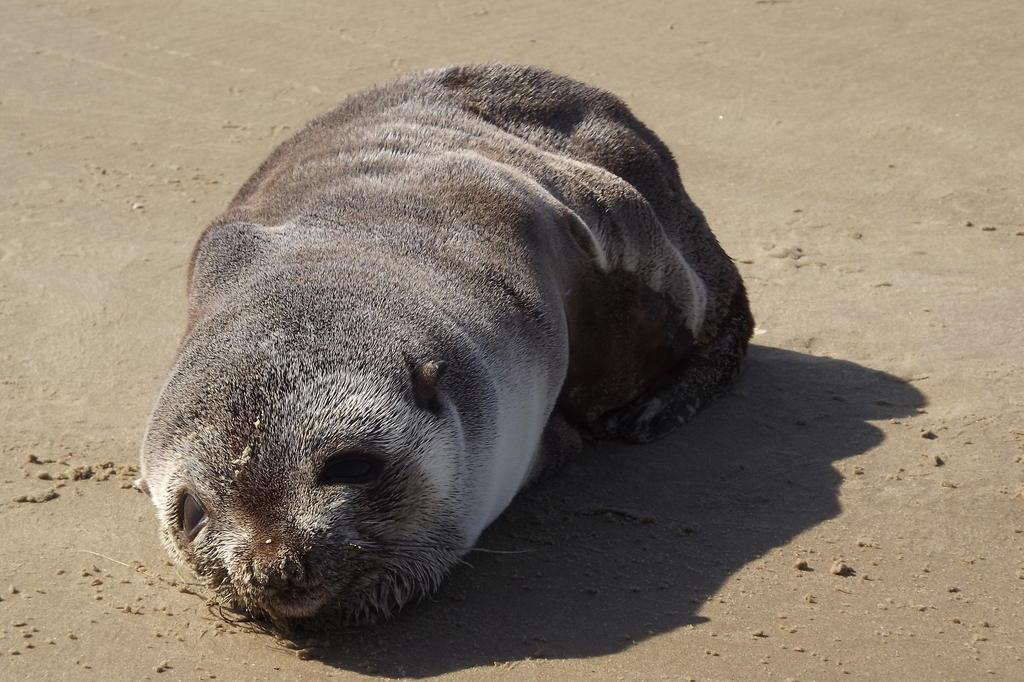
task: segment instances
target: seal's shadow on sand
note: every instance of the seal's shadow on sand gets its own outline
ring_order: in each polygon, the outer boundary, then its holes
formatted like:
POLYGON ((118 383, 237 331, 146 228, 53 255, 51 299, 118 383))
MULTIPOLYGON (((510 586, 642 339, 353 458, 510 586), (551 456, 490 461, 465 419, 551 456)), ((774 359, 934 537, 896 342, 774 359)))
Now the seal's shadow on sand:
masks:
POLYGON ((705 620, 696 612, 734 571, 809 528, 838 514, 837 491, 842 479, 832 463, 879 445, 884 434, 868 421, 912 415, 926 403, 923 394, 896 377, 849 362, 764 347, 752 347, 745 370, 732 392, 665 440, 643 447, 610 442, 590 446, 563 470, 521 495, 479 542, 481 548, 528 551, 511 554, 471 553, 436 596, 407 608, 387 625, 332 634, 317 649, 317 657, 330 665, 382 675, 418 677, 530 657, 569 658, 599 656, 619 651, 644 638, 705 620))

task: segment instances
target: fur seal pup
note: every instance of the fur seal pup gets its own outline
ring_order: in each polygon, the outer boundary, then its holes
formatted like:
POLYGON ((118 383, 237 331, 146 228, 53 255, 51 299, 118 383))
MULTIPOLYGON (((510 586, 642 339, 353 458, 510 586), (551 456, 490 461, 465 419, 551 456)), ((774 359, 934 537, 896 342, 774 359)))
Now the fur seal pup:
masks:
POLYGON ((201 236, 190 263, 188 327, 143 438, 141 484, 156 507, 162 541, 173 557, 188 564, 237 608, 284 626, 318 616, 358 621, 386 615, 416 595, 432 590, 525 484, 580 443, 578 433, 646 442, 689 418, 724 388, 737 371, 753 327, 740 275, 685 192, 670 152, 614 95, 538 68, 494 64, 444 68, 407 76, 349 98, 277 148, 201 236))

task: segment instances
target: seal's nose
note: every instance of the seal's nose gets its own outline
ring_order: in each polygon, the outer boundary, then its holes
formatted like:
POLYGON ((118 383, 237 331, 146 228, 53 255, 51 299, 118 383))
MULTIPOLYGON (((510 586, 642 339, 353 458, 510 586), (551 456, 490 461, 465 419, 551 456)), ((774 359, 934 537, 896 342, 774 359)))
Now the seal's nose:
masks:
POLYGON ((306 570, 302 556, 301 551, 287 543, 273 538, 267 538, 255 544, 252 553, 253 572, 259 582, 264 587, 276 590, 289 590, 300 586, 306 580, 306 570))
POLYGON ((261 541, 252 543, 235 564, 235 570, 229 572, 232 585, 244 608, 252 612, 267 615, 273 620, 287 620, 311 617, 323 606, 331 595, 323 589, 322 583, 310 569, 305 552, 271 538, 271 542, 261 541))
POLYGON ((269 537, 251 541, 235 562, 234 569, 229 571, 231 581, 239 595, 246 601, 264 607, 269 604, 302 599, 302 594, 308 591, 309 575, 302 550, 283 539, 269 537))
POLYGON ((302 561, 297 557, 289 555, 281 558, 277 565, 268 573, 269 579, 267 585, 268 589, 280 593, 287 593, 296 591, 304 588, 306 583, 306 571, 302 561))

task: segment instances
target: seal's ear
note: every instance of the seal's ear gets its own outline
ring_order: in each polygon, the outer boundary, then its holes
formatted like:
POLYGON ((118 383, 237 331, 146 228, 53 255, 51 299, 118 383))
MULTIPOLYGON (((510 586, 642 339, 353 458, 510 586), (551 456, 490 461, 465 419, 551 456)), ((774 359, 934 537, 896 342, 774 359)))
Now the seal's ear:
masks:
POLYGON ((133 481, 132 486, 135 489, 145 494, 151 498, 151 492, 148 484, 146 480, 142 478, 140 478, 133 481))
POLYGON ((437 399, 437 389, 448 365, 444 360, 431 360, 414 365, 412 371, 413 396, 419 407, 433 411, 437 411, 439 407, 437 399))

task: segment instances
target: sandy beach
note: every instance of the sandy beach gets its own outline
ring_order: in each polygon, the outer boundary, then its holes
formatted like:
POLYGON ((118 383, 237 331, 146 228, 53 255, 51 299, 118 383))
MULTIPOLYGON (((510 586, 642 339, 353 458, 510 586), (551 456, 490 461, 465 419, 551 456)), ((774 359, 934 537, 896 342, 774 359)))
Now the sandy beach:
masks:
POLYGON ((725 680, 1013 680, 1024 674, 1024 12, 1017 1, 795 0, 372 3, 8 2, 0 10, 0 583, 0 679, 306 679, 374 677, 725 680), (665 440, 644 447, 602 442, 517 500, 479 542, 496 553, 471 553, 440 592, 383 625, 330 635, 301 652, 219 617, 189 573, 167 563, 149 501, 132 487, 144 423, 184 328, 186 270, 196 237, 266 155, 308 120, 357 90, 417 68, 492 60, 537 64, 610 89, 674 150, 685 184, 746 280, 758 326, 744 373, 729 395, 665 440))

